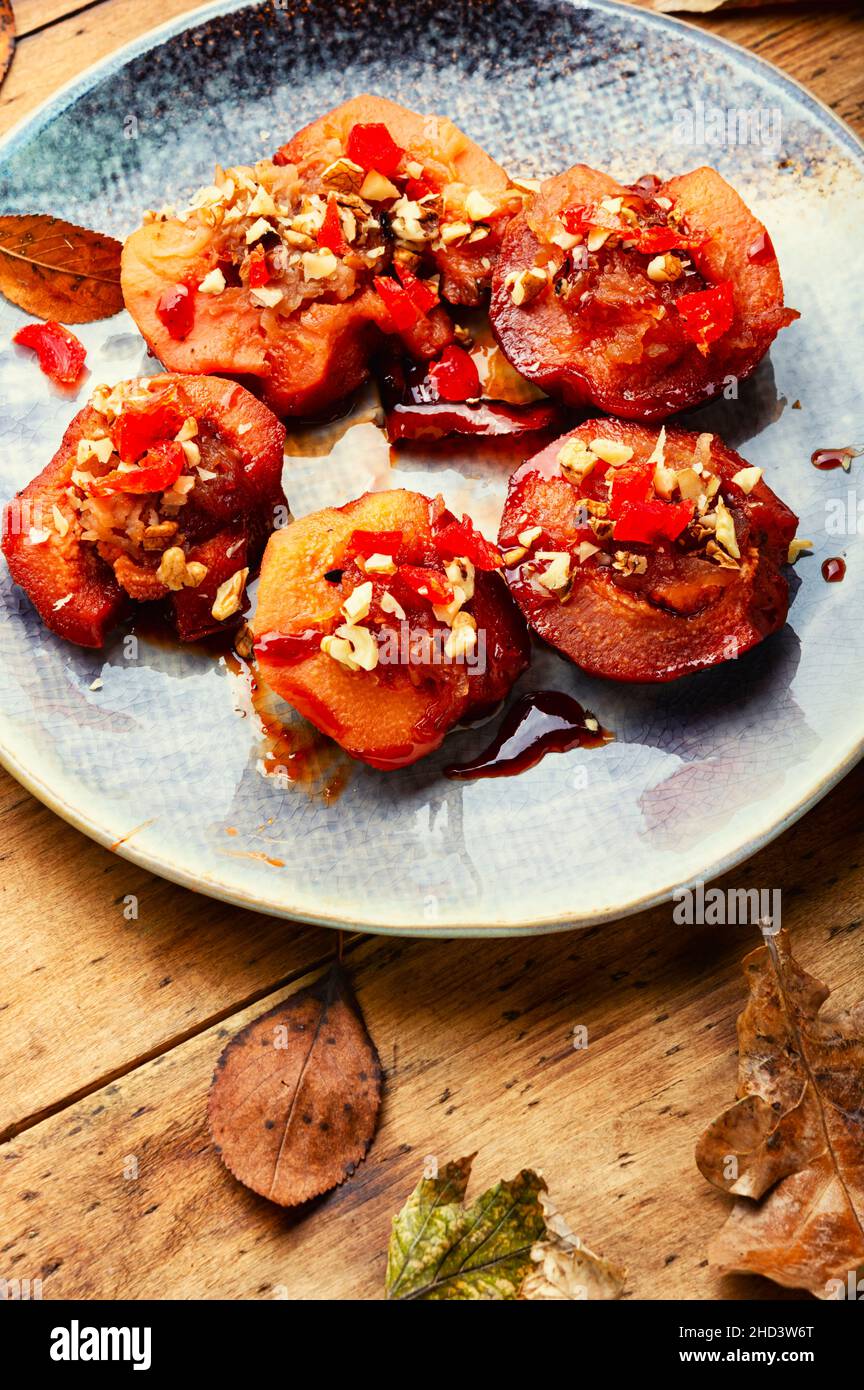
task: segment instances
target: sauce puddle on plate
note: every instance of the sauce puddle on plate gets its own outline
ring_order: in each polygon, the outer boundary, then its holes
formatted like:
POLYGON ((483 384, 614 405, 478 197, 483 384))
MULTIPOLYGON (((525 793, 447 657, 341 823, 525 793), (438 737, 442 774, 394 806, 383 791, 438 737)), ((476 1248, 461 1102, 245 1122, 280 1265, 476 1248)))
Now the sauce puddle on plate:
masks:
MULTIPOLYGON (((259 772, 283 788, 302 788, 308 795, 319 798, 328 806, 334 803, 346 788, 350 777, 352 762, 338 746, 307 722, 285 722, 271 706, 271 693, 258 680, 255 670, 249 659, 232 650, 223 654, 223 663, 237 682, 239 713, 252 716, 256 722, 260 741, 257 765, 259 772)), ((292 651, 282 650, 286 660, 299 660, 303 657, 291 647, 292 651)), ((320 645, 320 632, 315 642, 320 645)))
POLYGON ((841 582, 845 576, 847 568, 845 560, 841 557, 831 557, 823 561, 821 568, 822 577, 826 582, 831 583, 841 582))
POLYGON ((451 779, 466 780, 515 775, 535 766, 549 753, 568 751, 577 747, 600 747, 611 741, 614 735, 600 725, 596 718, 571 696, 559 691, 540 691, 525 695, 516 702, 505 717, 493 741, 485 751, 470 761, 444 768, 445 775, 451 779))
POLYGON ((860 456, 864 450, 851 446, 817 449, 811 455, 811 462, 813 466, 822 471, 829 471, 839 468, 850 471, 852 460, 860 456))

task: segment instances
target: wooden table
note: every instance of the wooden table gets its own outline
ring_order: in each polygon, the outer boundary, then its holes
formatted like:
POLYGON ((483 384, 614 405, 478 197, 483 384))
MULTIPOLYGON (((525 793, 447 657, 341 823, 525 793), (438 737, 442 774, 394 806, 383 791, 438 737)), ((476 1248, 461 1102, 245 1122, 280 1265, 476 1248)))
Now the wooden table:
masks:
MULTIPOLYGON (((718 1279, 706 1265, 706 1245, 729 1205, 695 1170, 692 1148, 702 1128, 734 1096, 735 1018, 744 994, 737 961, 753 943, 749 930, 674 927, 669 906, 584 933, 518 941, 423 942, 367 937, 347 944, 357 990, 387 1074, 382 1123, 370 1157, 351 1182, 299 1215, 277 1209, 237 1185, 214 1155, 205 1124, 205 1099, 215 1061, 229 1035, 311 977, 334 952, 334 934, 237 911, 154 878, 81 836, 0 773, 0 956, 0 1093, 0 1277, 42 1278, 44 1297, 374 1298, 381 1295, 390 1219, 418 1178, 426 1154, 446 1159, 477 1149, 476 1187, 531 1164, 543 1170, 560 1207, 590 1244, 629 1267, 629 1294, 649 1299, 760 1297, 774 1291, 760 1279, 718 1279), (571 1046, 576 1024, 588 1027, 588 1049, 571 1046), (138 920, 124 919, 124 898, 139 899, 138 920)), ((782 886, 785 918, 804 966, 833 985, 838 1003, 849 1005, 861 993, 864 896, 860 818, 863 765, 800 823, 728 879, 736 886, 782 886)), ((0 130, 8 127, 74 74, 142 31, 189 8, 185 0, 102 0, 15 0, 19 39, 14 65, 0 93, 0 130)), ((750 46, 797 77, 857 128, 864 128, 859 53, 864 27, 860 12, 814 4, 713 19, 706 26, 750 46)))

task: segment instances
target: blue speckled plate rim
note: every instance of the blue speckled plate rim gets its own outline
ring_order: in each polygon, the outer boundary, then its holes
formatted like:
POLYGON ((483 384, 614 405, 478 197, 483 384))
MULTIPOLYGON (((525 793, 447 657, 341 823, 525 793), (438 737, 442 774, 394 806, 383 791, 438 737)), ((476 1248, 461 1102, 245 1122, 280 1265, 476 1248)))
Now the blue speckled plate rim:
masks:
MULTIPOLYGON (((790 827, 835 786, 864 757, 864 730, 845 756, 784 815, 687 883, 676 882, 607 911, 574 919, 555 917, 518 924, 498 922, 453 924, 440 928, 408 920, 384 924, 290 908, 210 881, 135 845, 133 828, 124 841, 57 796, 52 789, 0 743, 0 763, 28 791, 76 829, 140 867, 191 890, 244 909, 332 928, 359 928, 380 935, 420 935, 431 938, 522 936, 583 928, 618 919, 652 907, 668 899, 675 890, 715 878, 751 857, 790 827)), ((57 91, 0 138, 0 158, 31 138, 78 98, 94 88, 104 76, 123 68, 132 59, 210 19, 255 8, 254 4, 223 3, 217 0, 160 25, 97 62, 57 91)), ((673 31, 685 30, 696 45, 734 55, 736 61, 757 71, 764 69, 795 99, 833 127, 864 173, 864 143, 842 118, 771 62, 723 38, 676 17, 638 9, 615 0, 564 0, 579 8, 611 13, 635 23, 673 31)))
MULTIPOLYGON (((0 137, 0 157, 11 151, 20 143, 35 134, 76 99, 92 89, 102 77, 125 66, 130 60, 210 19, 256 8, 255 0, 242 4, 217 1, 200 6, 160 25, 108 55, 65 84, 0 137)), ((764 68, 794 97, 833 125, 864 170, 864 143, 850 126, 828 106, 770 61, 735 43, 675 16, 641 9, 617 0, 563 0, 575 8, 596 10, 627 18, 629 22, 675 31, 683 29, 702 47, 717 50, 722 54, 733 53, 737 61, 757 70, 764 68)))

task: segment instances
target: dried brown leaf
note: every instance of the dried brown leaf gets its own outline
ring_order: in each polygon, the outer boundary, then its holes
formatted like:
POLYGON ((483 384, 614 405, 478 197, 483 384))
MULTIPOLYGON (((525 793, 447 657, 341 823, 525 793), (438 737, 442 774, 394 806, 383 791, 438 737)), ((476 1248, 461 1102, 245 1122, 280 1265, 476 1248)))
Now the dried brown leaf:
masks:
POLYGON ((0 214, 0 292, 33 316, 68 323, 83 323, 113 315, 122 309, 123 301, 120 283, 120 242, 111 237, 88 230, 45 214, 0 214))
POLYGON ((15 20, 11 0, 0 0, 0 84, 4 79, 13 60, 15 44, 15 20))
POLYGON ((622 1296, 627 1270, 594 1253, 573 1233, 547 1193, 543 1192, 539 1195, 546 1221, 546 1236, 531 1249, 531 1259, 535 1267, 523 1280, 519 1297, 524 1300, 563 1301, 599 1301, 617 1300, 622 1296))
POLYGON ((231 1040, 220 1057, 209 1095, 208 1117, 211 1134, 224 1163, 240 1182, 270 1200, 288 1207, 315 1197, 344 1181, 364 1158, 374 1134, 380 1105, 382 1076, 377 1051, 367 1031, 344 968, 335 964, 318 982, 294 994, 250 1024, 231 1040))
POLYGON ((696 1162, 707 1180, 740 1199, 709 1249, 709 1259, 724 1272, 753 1272, 784 1286, 808 1289, 821 1298, 833 1295, 829 1281, 842 1280, 864 1262, 864 1003, 835 1015, 820 1012, 831 991, 800 968, 793 956, 785 930, 746 957, 743 964, 751 995, 739 1019, 739 1100, 708 1128, 697 1145, 696 1162))

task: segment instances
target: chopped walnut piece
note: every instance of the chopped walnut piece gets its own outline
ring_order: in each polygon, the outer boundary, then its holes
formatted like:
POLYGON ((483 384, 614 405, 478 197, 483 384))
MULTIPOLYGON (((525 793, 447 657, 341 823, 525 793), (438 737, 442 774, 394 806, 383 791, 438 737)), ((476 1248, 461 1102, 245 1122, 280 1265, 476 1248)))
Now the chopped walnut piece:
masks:
POLYGON ((454 590, 458 589, 464 595, 463 602, 467 602, 474 596, 475 588, 475 565, 465 557, 452 559, 445 566, 445 573, 454 590))
POLYGON ((535 576, 538 583, 545 588, 561 597, 566 595, 569 591, 571 580, 570 568, 571 558, 567 551, 539 551, 535 558, 539 561, 548 562, 546 569, 535 576))
POLYGON ((740 559, 740 552, 733 518, 721 497, 717 502, 714 514, 716 519, 714 529, 717 542, 735 559, 740 559))
POLYGON ((613 520, 601 517, 591 517, 588 524, 599 541, 604 541, 610 539, 613 533, 615 524, 613 520))
POLYGON ((587 248, 589 252, 596 252, 601 249, 612 234, 611 231, 600 228, 596 228, 589 231, 586 242, 587 248))
POLYGON ((345 623, 337 628, 335 635, 322 637, 320 646, 322 651, 351 671, 363 670, 371 671, 378 665, 379 653, 376 641, 369 629, 345 623))
POLYGON ((617 550, 612 563, 613 568, 627 577, 634 574, 644 574, 647 569, 647 557, 623 550, 617 550))
POLYGON ((404 621, 406 617, 405 611, 394 596, 386 589, 381 596, 380 605, 383 612, 394 615, 399 621, 404 621))
POLYGON ((457 221, 442 224, 440 230, 440 240, 446 246, 454 244, 468 237, 473 230, 472 224, 464 221, 457 221))
POLYGON ((468 218, 473 222, 482 222, 496 212, 496 204, 478 190, 472 189, 468 194, 465 200, 465 211, 468 218))
POLYGON ((197 287, 200 293, 212 295, 219 295, 226 289, 226 282, 223 271, 218 267, 207 273, 197 287))
POLYGON ((790 543, 788 548, 787 561, 790 564, 795 564, 797 560, 802 554, 806 554, 812 551, 813 545, 812 540, 796 537, 790 543))
POLYGON ((387 178, 374 169, 368 172, 359 190, 359 196, 371 202, 386 201, 399 198, 399 189, 387 178))
POLYGON ((763 475, 763 469, 753 466, 739 470, 733 477, 731 481, 739 487, 745 494, 749 495, 761 479, 763 475))
POLYGON ((673 282, 681 277, 684 268, 679 258, 671 253, 655 256, 649 263, 647 269, 648 278, 656 283, 666 283, 673 282))
MULTIPOLYGON (((263 308, 274 308, 283 300, 283 290, 277 286, 258 286, 250 288, 250 297, 254 303, 263 308)), ((312 278, 307 275, 307 279, 312 278)))
POLYGON ((186 466, 193 467, 197 467, 200 462, 200 449, 197 443, 193 439, 182 440, 181 446, 183 450, 186 462, 186 466))
POLYGON ((659 434, 653 450, 647 461, 649 463, 659 464, 665 466, 665 457, 666 431, 665 426, 661 426, 659 434))
POLYGON ((83 465, 92 457, 96 457, 100 463, 106 464, 114 451, 113 441, 108 437, 98 439, 89 439, 83 438, 78 441, 76 452, 76 461, 79 465, 83 465))
POLYGON ((317 252, 304 252, 301 258, 304 278, 308 281, 328 278, 335 273, 339 265, 338 259, 330 249, 323 249, 317 252))
POLYGON ((702 469, 706 469, 710 470, 711 460, 711 448, 713 443, 714 437, 712 433, 700 433, 697 439, 694 455, 694 467, 696 471, 700 471, 700 464, 702 469))
POLYGON ((223 621, 235 614, 241 607, 242 597, 249 571, 247 567, 239 570, 219 586, 211 611, 212 616, 218 621, 223 621))
POLYGON ((173 546, 164 552, 156 573, 156 578, 163 586, 171 591, 178 591, 184 587, 198 587, 207 573, 207 567, 199 562, 187 562, 185 553, 181 547, 173 546))
POLYGON ((277 208, 271 194, 263 185, 258 185, 254 197, 246 210, 247 215, 254 216, 273 217, 277 215, 277 208))
POLYGON ((263 217, 259 217, 246 232, 245 240, 247 245, 251 245, 276 229, 263 217))
POLYGON ((667 501, 671 499, 679 484, 678 475, 674 469, 668 467, 662 462, 657 462, 654 469, 653 478, 654 489, 658 496, 667 501))
POLYGON ((143 533, 142 543, 145 550, 161 550, 171 538, 177 533, 178 526, 176 521, 165 521, 160 523, 146 526, 143 533))
POLYGON ((433 604, 433 612, 437 620, 452 627, 457 614, 467 600, 467 596, 464 590, 458 585, 453 586, 453 599, 447 604, 433 604))
POLYGON ((397 566, 392 556, 384 553, 375 553, 365 558, 363 562, 363 568, 368 573, 383 575, 391 575, 397 572, 397 566))
POLYGON ((734 558, 713 539, 707 541, 706 550, 706 555, 721 567, 739 569, 740 565, 739 560, 734 558))
POLYGON ((703 481, 693 468, 688 467, 677 471, 676 476, 677 485, 682 499, 696 501, 703 490, 703 481))
POLYGON ((566 230, 562 230, 552 235, 551 242, 565 252, 569 252, 582 242, 584 238, 581 234, 567 232, 566 230))
POLYGON ((611 466, 620 466, 626 464, 633 456, 633 448, 617 441, 603 437, 597 437, 590 441, 589 448, 599 458, 611 466))
POLYGON ((506 567, 511 568, 520 563, 528 553, 527 547, 522 546, 518 546, 503 552, 503 559, 506 567))
POLYGON ((606 517, 608 514, 609 507, 607 502, 586 497, 580 499, 580 508, 585 510, 590 517, 606 517))
POLYGON ((364 183, 365 173, 361 166, 343 156, 331 163, 322 173, 322 181, 341 191, 356 193, 364 183))
POLYGON ((199 432, 197 421, 194 416, 187 416, 181 428, 175 436, 175 442, 183 443, 196 437, 199 432))
POLYGON ((505 286, 509 291, 512 302, 519 307, 529 303, 539 295, 549 281, 545 267, 534 266, 518 272, 512 271, 505 277, 505 286))
POLYGON ((590 474, 598 460, 598 454, 592 451, 581 439, 571 438, 566 441, 558 454, 558 462, 561 470, 567 474, 571 481, 581 482, 590 474))
POLYGON ((477 641, 477 627, 476 620, 469 613, 462 611, 455 616, 452 629, 445 642, 444 652, 448 659, 457 660, 461 657, 466 655, 476 647, 477 641))
POLYGON ((373 593, 373 586, 371 581, 367 581, 357 586, 346 598, 340 608, 347 622, 357 624, 367 617, 370 611, 373 593))
POLYGON ((254 649, 254 636, 249 625, 244 623, 237 632, 234 641, 234 649, 239 656, 246 659, 252 656, 254 649))

